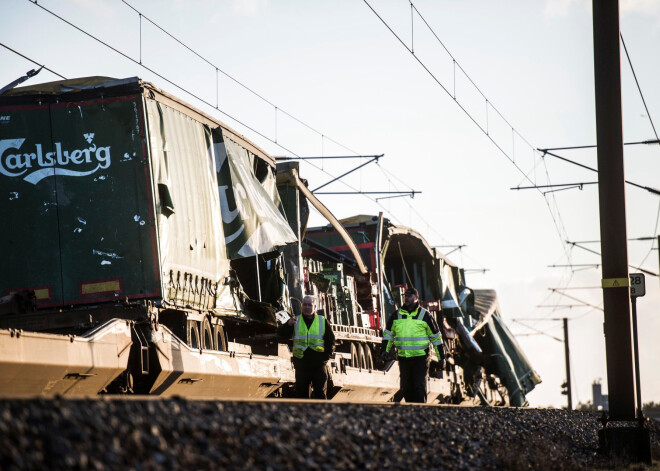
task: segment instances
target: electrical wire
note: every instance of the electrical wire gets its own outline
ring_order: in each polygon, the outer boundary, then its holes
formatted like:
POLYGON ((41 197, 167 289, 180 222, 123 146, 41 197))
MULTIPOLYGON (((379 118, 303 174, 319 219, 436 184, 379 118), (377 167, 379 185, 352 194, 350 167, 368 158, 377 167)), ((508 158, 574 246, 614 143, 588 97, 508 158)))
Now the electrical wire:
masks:
POLYGON ((67 78, 49 68, 42 64, 41 64, 34 60, 24 55, 9 47, 2 43, 0 43, 0 47, 1 46, 16 54, 21 57, 34 64, 41 67, 51 73, 65 80, 67 78))
POLYGON ((137 13, 140 17, 144 18, 158 29, 183 47, 231 80, 263 101, 300 124, 324 138, 352 153, 359 155, 359 153, 349 148, 327 136, 273 103, 257 92, 223 70, 172 34, 138 10, 125 0, 120 1, 137 13))
POLYGON ((656 140, 660 141, 660 137, 659 137, 649 111, 644 97, 638 80, 628 51, 622 34, 620 32, 620 38, 629 64, 638 90, 644 106, 651 125, 656 138, 656 140))
MULTIPOLYGON (((419 64, 431 77, 443 91, 453 99, 456 104, 465 114, 482 132, 492 143, 531 184, 536 185, 536 183, 529 178, 528 173, 524 172, 511 156, 497 143, 489 133, 470 113, 457 99, 426 65, 402 39, 373 7, 367 0, 363 0, 364 2, 375 15, 400 43, 413 57, 419 64)), ((506 119, 492 104, 460 65, 442 42, 423 16, 410 0, 411 6, 417 13, 428 28, 452 59, 454 65, 459 68, 483 98, 486 102, 487 110, 489 105, 511 129, 515 139, 515 135, 519 136, 530 148, 534 153, 535 149, 518 131, 516 131, 506 119)), ((560 211, 553 193, 552 198, 556 209, 554 214, 547 196, 538 190, 542 197, 545 199, 549 209, 560 240, 564 240, 560 227, 564 229, 563 235, 566 234, 560 211), (558 218, 562 222, 557 222, 558 218)), ((562 247, 568 256, 569 252, 565 248, 562 242, 562 247)), ((546 175, 549 181, 549 175, 546 168, 546 175)))
POLYGON ((551 335, 544 331, 542 331, 526 324, 517 319, 512 319, 512 322, 516 323, 530 330, 531 330, 540 335, 544 335, 551 338, 555 340, 563 343, 563 340, 551 335))
MULTIPOLYGON (((622 34, 620 32, 620 38, 630 67, 641 98, 651 125, 656 138, 656 140, 660 141, 660 136, 659 138, 654 124, 643 94, 629 54, 622 34)), ((651 247, 647 253, 639 264, 639 265, 643 265, 643 264, 652 252, 655 246, 656 240, 652 240, 651 247)), ((654 234, 658 234, 658 223, 660 219, 660 203, 659 203, 655 226, 654 230, 654 234)))

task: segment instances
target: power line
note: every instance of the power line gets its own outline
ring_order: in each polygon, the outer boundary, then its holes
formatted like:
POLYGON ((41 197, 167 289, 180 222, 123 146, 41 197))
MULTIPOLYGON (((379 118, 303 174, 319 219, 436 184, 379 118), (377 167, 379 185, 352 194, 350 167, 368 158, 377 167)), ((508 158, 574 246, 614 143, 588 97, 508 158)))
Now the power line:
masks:
POLYGON ((571 309, 575 307, 581 307, 579 308, 587 307, 589 307, 582 304, 567 304, 563 305, 559 304, 554 304, 556 305, 536 305, 537 308, 552 308, 554 312, 554 310, 567 309, 571 309))
POLYGON ((603 308, 591 304, 578 298, 574 297, 563 292, 553 288, 549 288, 551 292, 555 292, 561 295, 578 302, 583 304, 583 305, 591 307, 598 310, 603 311, 603 308))
POLYGON ((582 268, 587 267, 592 268, 596 268, 600 267, 600 264, 554 264, 546 266, 549 268, 573 268, 578 267, 582 268))
POLYGON ((576 290, 587 290, 596 289, 600 290, 603 288, 600 286, 586 286, 584 287, 570 287, 558 288, 554 288, 555 291, 576 290))
POLYGON ((620 38, 629 64, 638 90, 644 106, 651 125, 653 130, 656 137, 656 142, 660 142, 660 137, 659 137, 649 111, 645 100, 638 80, 629 54, 623 37, 620 32, 620 38))
POLYGON ((325 183, 313 190, 312 189, 312 193, 313 193, 326 186, 332 183, 365 166, 373 162, 378 163, 379 159, 384 156, 383 154, 372 157, 372 159, 350 170, 339 176, 332 179, 332 180, 325 183))
MULTIPOLYGON (((551 148, 536 149, 542 152, 553 151, 565 150, 569 150, 590 149, 597 148, 597 145, 584 145, 580 146, 572 146, 551 148)), ((660 144, 660 140, 648 140, 632 142, 628 142, 623 144, 624 146, 639 145, 643 145, 660 144)))
POLYGON ((296 155, 293 151, 277 143, 267 136, 217 107, 190 91, 140 62, 136 60, 112 46, 62 17, 52 11, 37 3, 37 0, 26 0, 69 25, 80 32, 110 49, 130 61, 142 67, 168 83, 193 97, 203 103, 213 108, 248 129, 262 137, 272 142, 291 154, 296 155))
POLYGON ((67 78, 63 76, 42 64, 41 64, 34 60, 24 55, 9 47, 2 43, 0 43, 0 46, 2 46, 12 52, 16 54, 34 64, 41 67, 46 70, 59 77, 65 80, 67 78))
MULTIPOLYGON (((629 64, 638 90, 646 111, 648 117, 653 130, 656 137, 656 140, 660 142, 660 137, 659 137, 652 119, 651 115, 649 111, 638 80, 635 71, 623 37, 620 32, 620 38, 629 64)), ((651 247, 644 258, 640 264, 641 265, 645 262, 648 257, 653 250, 655 244, 655 240, 651 243, 651 247)), ((660 201, 657 214, 654 232, 657 235, 658 223, 660 219, 660 201)))
MULTIPOLYGON (((371 194, 378 194, 382 195, 385 194, 389 195, 392 194, 396 194, 400 196, 409 196, 413 198, 415 194, 419 194, 423 192, 414 190, 412 191, 361 191, 339 192, 322 192, 312 191, 316 195, 349 195, 360 194, 364 195, 371 194)), ((378 199, 383 199, 382 197, 378 199)))
POLYGON ((311 156, 289 157, 284 156, 282 157, 275 157, 276 161, 304 160, 321 160, 344 159, 367 158, 374 158, 379 157, 379 158, 384 156, 384 154, 377 155, 365 155, 343 156, 311 156))
POLYGON ((144 18, 162 32, 186 49, 225 76, 269 105, 320 136, 349 151, 357 155, 359 153, 334 140, 288 112, 273 103, 254 90, 223 70, 172 34, 145 15, 130 4, 125 0, 120 0, 126 5, 140 16, 140 18, 144 18))
MULTIPOLYGON (((643 241, 656 240, 656 236, 644 236, 646 237, 629 238, 626 240, 630 242, 633 241, 643 241)), ((584 241, 566 241, 567 243, 574 244, 600 243, 602 241, 598 240, 586 240, 584 241)))
MULTIPOLYGON (((516 130, 492 104, 456 60, 439 38, 433 29, 410 0, 411 8, 416 12, 433 35, 451 58, 454 68, 454 89, 455 87, 455 71, 457 66, 464 74, 480 95, 484 98, 487 112, 489 108, 493 109, 506 125, 510 127, 512 132, 514 157, 510 156, 493 138, 488 131, 488 112, 486 115, 486 128, 483 127, 457 99, 455 92, 451 93, 447 88, 414 52, 371 5, 367 0, 363 0, 364 2, 375 15, 400 43, 414 58, 419 64, 442 89, 445 93, 451 97, 457 105, 465 114, 486 136, 495 146, 531 184, 535 184, 515 161, 515 137, 517 136, 535 152, 535 148, 516 130)), ((547 195, 538 190, 544 198, 549 208, 552 219, 558 234, 561 239, 566 232, 556 200, 552 194, 554 205, 556 209, 557 217, 553 212, 547 195)), ((570 259, 570 253, 564 248, 566 256, 570 259)), ((549 175, 546 168, 546 174, 549 182, 549 175)))
POLYGON ((551 335, 546 332, 540 330, 530 326, 522 322, 518 319, 512 319, 512 321, 521 325, 526 328, 535 332, 540 335, 543 335, 551 338, 555 340, 563 343, 563 340, 551 335))
MULTIPOLYGON (((597 173, 598 173, 598 170, 594 168, 577 162, 548 151, 544 151, 544 155, 549 155, 572 164, 591 171, 597 173)), ((647 191, 656 195, 660 195, 660 190, 650 187, 645 186, 632 182, 628 180, 623 180, 628 184, 647 191)), ((537 149, 540 151, 542 149, 537 149)))
MULTIPOLYGON (((571 246, 580 248, 581 249, 601 257, 603 256, 600 253, 596 251, 583 246, 575 242, 566 241, 566 244, 571 246)), ((649 275, 658 277, 659 275, 656 273, 643 268, 638 266, 630 265, 631 264, 627 265, 631 268, 642 271, 644 273, 649 274, 649 275)))
MULTIPOLYGON (((500 151, 518 170, 521 174, 525 175, 521 168, 516 164, 514 160, 492 137, 488 132, 461 104, 457 99, 455 95, 450 92, 435 75, 414 52, 389 25, 368 2, 367 0, 363 0, 364 2, 397 39, 401 44, 415 59, 422 67, 445 92, 448 95, 454 100, 457 105, 466 115, 491 141, 500 151)), ((517 132, 497 109, 492 104, 476 85, 447 49, 434 31, 411 1, 411 5, 429 29, 453 60, 454 66, 459 68, 473 85, 480 95, 484 98, 486 105, 494 110, 512 130, 516 134, 533 149, 533 147, 517 132)), ((534 182, 527 178, 530 183, 534 184, 534 182)))

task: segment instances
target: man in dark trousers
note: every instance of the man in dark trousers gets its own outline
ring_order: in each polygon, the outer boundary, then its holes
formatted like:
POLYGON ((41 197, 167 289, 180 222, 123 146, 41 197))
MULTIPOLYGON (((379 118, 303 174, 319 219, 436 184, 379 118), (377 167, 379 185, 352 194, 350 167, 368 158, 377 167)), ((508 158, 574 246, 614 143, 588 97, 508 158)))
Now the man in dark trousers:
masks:
POLYGON ((429 343, 433 345, 439 360, 443 363, 444 355, 442 344, 442 338, 437 323, 425 308, 420 307, 418 299, 418 291, 414 288, 408 288, 404 295, 404 304, 388 321, 384 335, 381 349, 383 357, 386 361, 393 343, 397 349, 400 374, 400 388, 406 403, 425 403, 427 396, 427 382, 429 367, 429 343))
POLYGON ((315 313, 316 307, 314 298, 310 296, 304 296, 302 304, 302 314, 295 319, 290 319, 284 324, 278 328, 278 335, 285 337, 293 337, 293 363, 295 371, 295 393, 297 398, 309 398, 309 387, 311 383, 313 389, 312 398, 317 399, 327 399, 327 386, 328 376, 326 364, 329 359, 334 352, 335 337, 329 322, 322 316, 315 313))

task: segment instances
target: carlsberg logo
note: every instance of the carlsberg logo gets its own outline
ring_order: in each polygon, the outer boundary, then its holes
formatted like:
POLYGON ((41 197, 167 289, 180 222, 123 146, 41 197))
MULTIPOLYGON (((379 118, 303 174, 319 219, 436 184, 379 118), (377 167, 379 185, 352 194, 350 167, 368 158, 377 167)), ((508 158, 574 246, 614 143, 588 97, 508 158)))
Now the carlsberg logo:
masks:
POLYGON ((36 144, 33 149, 21 149, 26 139, 24 138, 0 140, 0 174, 13 178, 22 176, 24 180, 35 185, 44 178, 56 175, 79 177, 90 175, 101 169, 107 169, 111 164, 111 146, 98 147, 93 142, 94 133, 88 133, 83 136, 91 146, 81 149, 63 150, 61 141, 54 143, 55 152, 43 152, 42 144, 36 144), (21 150, 25 152, 17 152, 21 150))

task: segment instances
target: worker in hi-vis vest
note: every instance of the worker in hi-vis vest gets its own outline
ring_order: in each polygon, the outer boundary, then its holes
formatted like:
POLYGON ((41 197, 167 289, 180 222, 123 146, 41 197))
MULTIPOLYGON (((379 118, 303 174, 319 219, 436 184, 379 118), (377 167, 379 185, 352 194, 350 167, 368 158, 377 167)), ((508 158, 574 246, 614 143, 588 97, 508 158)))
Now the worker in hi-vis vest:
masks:
POLYGON ((387 360, 393 343, 396 348, 400 372, 400 389, 406 403, 425 403, 427 396, 427 382, 429 367, 429 344, 433 345, 440 362, 444 361, 443 343, 440 331, 436 321, 425 308, 420 307, 418 299, 418 291, 414 288, 408 288, 404 295, 404 304, 389 320, 383 335, 382 351, 383 359, 387 360))
POLYGON ((323 316, 316 314, 316 306, 315 299, 310 296, 304 296, 302 303, 302 314, 295 319, 290 319, 284 324, 278 328, 278 335, 285 337, 293 337, 293 363, 295 371, 295 393, 297 398, 309 398, 310 383, 313 390, 311 397, 315 399, 327 399, 327 383, 328 379, 327 362, 334 352, 335 337, 330 324, 323 316))

